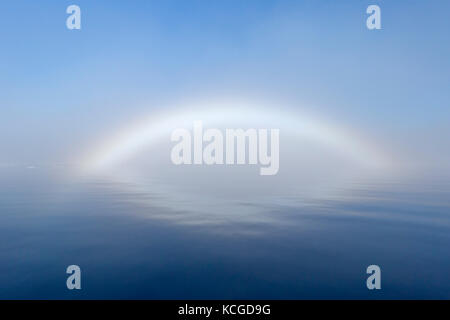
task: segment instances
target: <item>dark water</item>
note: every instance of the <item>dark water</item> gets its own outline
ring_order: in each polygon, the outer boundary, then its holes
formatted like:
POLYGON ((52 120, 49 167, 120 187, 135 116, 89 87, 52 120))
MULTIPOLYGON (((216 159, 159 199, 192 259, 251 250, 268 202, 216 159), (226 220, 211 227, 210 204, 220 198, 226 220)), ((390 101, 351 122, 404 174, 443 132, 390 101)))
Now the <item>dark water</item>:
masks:
POLYGON ((375 299, 422 298, 450 299, 450 185, 445 178, 411 182, 388 181, 354 185, 345 197, 331 197, 327 199, 280 199, 274 202, 258 203, 246 202, 214 214, 214 206, 208 207, 211 215, 196 213, 195 205, 189 210, 178 207, 162 194, 126 186, 117 186, 115 182, 97 179, 75 181, 60 178, 42 169, 0 168, 0 299, 102 298, 149 299, 242 299, 366 298, 375 299), (66 266, 77 264, 82 268, 82 291, 66 289, 66 266), (372 264, 380 265, 382 273, 382 289, 370 291, 366 288, 366 267, 372 264), (226 219, 228 209, 231 217, 239 217, 239 210, 245 210, 244 219, 226 219))

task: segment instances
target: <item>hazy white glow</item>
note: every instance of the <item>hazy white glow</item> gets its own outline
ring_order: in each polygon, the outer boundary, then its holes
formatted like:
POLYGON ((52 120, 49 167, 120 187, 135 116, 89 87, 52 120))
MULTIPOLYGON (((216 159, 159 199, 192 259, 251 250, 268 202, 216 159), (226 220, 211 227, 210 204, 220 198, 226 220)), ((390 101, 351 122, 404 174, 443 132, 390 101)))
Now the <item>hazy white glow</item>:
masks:
MULTIPOLYGON (((186 106, 162 113, 156 113, 120 131, 102 144, 84 160, 85 169, 92 171, 115 168, 114 166, 124 162, 158 141, 165 139, 170 142, 170 132, 177 128, 191 129, 194 120, 202 120, 206 128, 222 127, 233 128, 279 128, 281 137, 284 133, 290 136, 297 136, 308 139, 331 148, 344 155, 351 161, 355 161, 361 165, 376 168, 386 166, 388 162, 382 152, 371 143, 363 140, 355 133, 317 120, 295 111, 280 111, 279 107, 264 107, 232 102, 233 103, 211 103, 199 105, 186 106)), ((281 148, 294 148, 297 146, 281 146, 281 148)))

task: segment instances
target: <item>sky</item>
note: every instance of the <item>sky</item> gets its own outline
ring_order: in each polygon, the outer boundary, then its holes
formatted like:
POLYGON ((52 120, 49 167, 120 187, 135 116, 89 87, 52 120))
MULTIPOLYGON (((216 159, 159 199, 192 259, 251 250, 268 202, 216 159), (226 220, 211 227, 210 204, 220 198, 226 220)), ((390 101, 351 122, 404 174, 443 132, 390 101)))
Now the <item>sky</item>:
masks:
POLYGON ((450 161, 450 83, 449 2, 417 0, 389 1, 267 1, 263 0, 229 1, 26 1, 18 0, 1 3, 0 12, 0 164, 29 164, 75 162, 94 140, 126 125, 137 117, 171 105, 198 99, 238 99, 266 101, 281 109, 298 108, 364 132, 392 149, 399 150, 411 161, 436 167, 447 166, 450 161), (366 7, 375 3, 381 7, 382 29, 370 31, 366 27, 366 7), (66 29, 66 8, 73 3, 81 7, 82 30, 66 29))

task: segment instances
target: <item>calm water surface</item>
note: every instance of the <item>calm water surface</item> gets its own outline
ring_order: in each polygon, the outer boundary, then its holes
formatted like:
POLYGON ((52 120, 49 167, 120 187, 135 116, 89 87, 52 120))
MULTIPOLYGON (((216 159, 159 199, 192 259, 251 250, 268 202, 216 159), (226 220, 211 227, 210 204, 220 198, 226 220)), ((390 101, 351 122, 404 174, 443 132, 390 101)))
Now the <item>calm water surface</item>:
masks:
POLYGON ((149 299, 225 299, 380 298, 427 298, 450 299, 450 179, 439 178, 413 182, 381 181, 354 185, 341 196, 317 199, 291 197, 274 199, 252 199, 236 202, 224 200, 220 203, 184 195, 175 198, 168 187, 162 187, 150 181, 143 185, 123 184, 105 179, 64 179, 46 169, 2 168, 0 175, 0 299, 102 298, 149 299), (382 272, 382 291, 367 291, 365 268, 372 264, 380 265, 382 272), (82 291, 66 290, 66 267, 73 263, 82 268, 82 291))

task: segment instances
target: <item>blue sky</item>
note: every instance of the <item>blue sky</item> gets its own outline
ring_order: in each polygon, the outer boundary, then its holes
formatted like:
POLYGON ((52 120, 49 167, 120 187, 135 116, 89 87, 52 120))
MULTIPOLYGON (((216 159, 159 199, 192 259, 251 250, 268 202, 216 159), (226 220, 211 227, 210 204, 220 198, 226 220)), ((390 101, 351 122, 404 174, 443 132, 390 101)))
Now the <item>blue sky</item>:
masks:
POLYGON ((305 106, 328 117, 365 130, 370 134, 421 155, 425 153, 432 159, 450 159, 450 111, 450 46, 449 41, 450 19, 450 3, 446 1, 405 0, 401 1, 233 1, 19 1, 3 2, 0 8, 0 120, 0 162, 60 162, 78 152, 95 137, 126 122, 144 111, 186 99, 210 97, 246 97, 279 101, 281 109, 285 103, 305 106), (65 28, 66 9, 69 4, 78 4, 82 11, 82 31, 69 30, 65 28), (370 31, 365 27, 366 9, 369 4, 378 4, 382 11, 382 30, 370 31))

